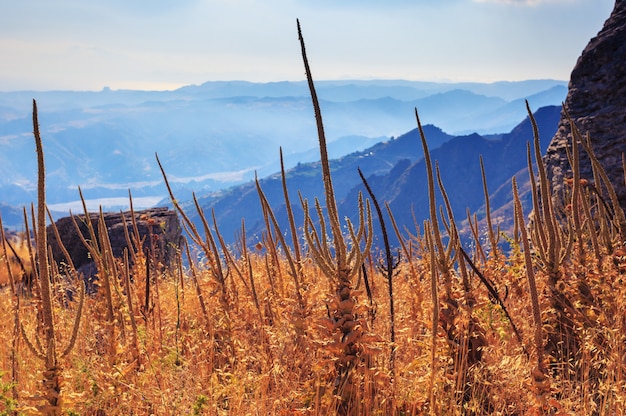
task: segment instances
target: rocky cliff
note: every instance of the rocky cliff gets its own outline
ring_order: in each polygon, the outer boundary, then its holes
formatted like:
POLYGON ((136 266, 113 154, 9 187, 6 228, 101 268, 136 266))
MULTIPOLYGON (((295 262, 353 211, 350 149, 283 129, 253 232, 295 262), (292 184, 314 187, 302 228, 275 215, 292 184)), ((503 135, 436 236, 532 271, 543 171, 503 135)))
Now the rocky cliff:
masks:
MULTIPOLYGON (((579 58, 572 72, 565 107, 583 135, 589 133, 594 151, 615 187, 622 208, 626 210, 626 187, 622 157, 626 152, 626 0, 617 0, 612 13, 597 36, 591 39, 579 58)), ((563 114, 557 132, 553 138, 546 154, 546 162, 555 194, 559 195, 562 189, 563 179, 572 176, 567 157, 566 149, 571 143, 570 125, 563 114)), ((591 167, 588 157, 582 153, 580 162, 581 176, 592 180, 591 167)))

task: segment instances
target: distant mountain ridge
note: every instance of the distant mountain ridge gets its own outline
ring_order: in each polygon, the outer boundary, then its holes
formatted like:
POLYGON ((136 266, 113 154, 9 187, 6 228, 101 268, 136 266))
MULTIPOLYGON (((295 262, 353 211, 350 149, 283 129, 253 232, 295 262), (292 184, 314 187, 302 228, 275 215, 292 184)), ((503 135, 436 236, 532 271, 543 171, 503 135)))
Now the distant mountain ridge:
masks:
MULTIPOLYGON (((52 91, 48 92, 0 92, 0 201, 18 207, 28 204, 35 199, 36 168, 31 116, 32 98, 37 99, 48 174, 48 201, 54 209, 67 209, 68 203, 78 200, 77 187, 81 187, 87 200, 105 204, 104 209, 119 209, 118 200, 127 198, 129 188, 135 197, 153 201, 167 194, 153 155, 157 152, 177 193, 184 199, 192 193, 205 194, 252 180, 255 170, 261 178, 278 171, 278 151, 282 146, 287 167, 318 160, 317 135, 308 90, 304 82, 256 83, 237 82, 212 82, 171 91, 115 91, 107 89, 97 92, 52 91)), ((483 84, 474 83, 446 84, 404 81, 320 81, 318 85, 331 157, 337 158, 400 135, 414 128, 413 108, 419 108, 424 120, 452 135, 473 132, 492 134, 508 131, 524 117, 524 106, 518 101, 528 97, 531 105, 560 104, 567 91, 563 81, 539 80, 505 83, 483 84)))
MULTIPOLYGON (((525 175, 527 142, 532 142, 533 136, 530 120, 526 118, 509 133, 484 137, 475 133, 464 136, 449 136, 436 126, 426 125, 424 129, 432 159, 437 161, 445 188, 450 198, 456 219, 461 224, 465 218, 467 208, 471 213, 484 211, 484 196, 479 160, 481 154, 484 160, 489 193, 498 193, 499 198, 492 203, 492 210, 505 209, 510 200, 510 181, 513 175, 520 175, 520 189, 528 179, 525 175)), ((419 222, 428 217, 428 206, 426 175, 419 133, 415 129, 399 137, 330 162, 340 215, 356 219, 358 191, 367 196, 356 168, 362 170, 380 203, 388 202, 401 229, 414 229, 414 220, 419 222)), ((199 198, 199 203, 207 215, 214 213, 221 233, 229 241, 240 231, 241 219, 245 219, 249 236, 260 237, 264 229, 261 208, 255 185, 249 182, 226 191, 199 198)), ((316 197, 323 201, 323 186, 319 162, 300 165, 285 172, 295 218, 301 227, 303 215, 297 194, 311 201, 316 197)), ((259 180, 283 230, 288 230, 288 222, 280 175, 276 174, 259 180)), ((541 107, 534 115, 540 131, 541 152, 545 151, 556 129, 560 115, 560 106, 541 107)), ((183 204, 190 218, 199 223, 200 219, 192 203, 183 204)), ((438 204, 443 204, 441 197, 437 191, 438 204)), ((530 202, 529 195, 525 195, 525 203, 530 202)), ((505 229, 509 224, 503 223, 505 229)))
MULTIPOLYGON (((492 209, 495 213, 512 202, 511 177, 519 175, 520 188, 523 189, 528 181, 527 166, 527 142, 532 144, 533 134, 530 121, 528 117, 509 133, 486 138, 476 134, 454 138, 441 146, 430 150, 432 161, 438 166, 444 188, 449 198, 455 219, 460 225, 465 221, 467 212, 480 214, 479 219, 484 218, 485 202, 480 164, 480 156, 483 160, 489 195, 499 192, 497 196, 506 195, 492 201, 492 209)), ((391 171, 388 175, 368 177, 368 181, 378 199, 388 202, 395 219, 401 228, 414 229, 414 221, 422 221, 429 218, 429 202, 427 192, 426 166, 422 158, 413 163, 391 171)), ((544 154, 557 127, 561 109, 557 106, 539 108, 534 114, 539 130, 541 154, 544 154)), ((347 213, 354 212, 357 192, 365 192, 364 187, 359 183, 342 202, 339 209, 347 213)), ((512 215, 495 221, 504 230, 512 230, 512 215)), ((530 212, 530 194, 524 194, 523 199, 525 212, 530 212)), ((438 207, 445 204, 438 188, 436 195, 438 207)))

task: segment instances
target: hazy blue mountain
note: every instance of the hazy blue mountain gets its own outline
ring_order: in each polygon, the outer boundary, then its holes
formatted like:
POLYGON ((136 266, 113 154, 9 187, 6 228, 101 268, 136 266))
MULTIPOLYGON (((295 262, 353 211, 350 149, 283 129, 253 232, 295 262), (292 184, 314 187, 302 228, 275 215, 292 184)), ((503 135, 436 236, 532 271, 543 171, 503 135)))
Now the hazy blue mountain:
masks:
MULTIPOLYGON (((332 101, 352 101, 360 99, 374 99, 384 97, 389 97, 405 101, 411 101, 431 95, 458 89, 462 89, 480 95, 499 97, 507 101, 511 101, 523 97, 530 96, 558 85, 567 87, 567 82, 552 80, 530 80, 510 82, 506 81, 491 83, 475 83, 471 82, 459 83, 432 82, 399 80, 327 80, 315 82, 317 91, 320 97, 332 101)), ((304 81, 294 82, 286 82, 255 83, 243 81, 211 81, 203 84, 184 87, 175 91, 191 94, 199 94, 212 98, 236 96, 274 97, 291 96, 309 96, 308 84, 304 81)))
MULTIPOLYGON (((385 175, 398 163, 404 160, 415 161, 422 157, 418 131, 413 130, 392 140, 379 143, 363 151, 353 153, 331 161, 335 194, 338 200, 342 200, 360 180, 357 171, 359 167, 367 175, 385 175)), ((221 232, 230 240, 240 228, 243 217, 252 233, 259 232, 263 225, 261 208, 257 191, 254 181, 225 190, 198 197, 199 202, 208 215, 214 210, 221 232)), ((301 163, 286 172, 287 184, 292 204, 299 207, 298 194, 312 201, 317 197, 323 199, 323 185, 318 149, 317 162, 301 163)), ((277 173, 260 179, 260 184, 272 207, 283 210, 284 201, 281 176, 277 173)), ((437 148, 454 138, 435 126, 427 125, 423 128, 427 132, 430 146, 437 148)), ((189 216, 198 223, 199 217, 190 200, 184 204, 189 216)), ((286 225, 286 217, 278 217, 286 225)))
MULTIPOLYGON (((0 201, 17 206, 28 204, 35 199, 36 164, 32 134, 32 98, 37 99, 48 175, 48 201, 54 209, 65 210, 69 202, 78 200, 78 185, 88 200, 107 208, 118 207, 130 189, 135 197, 154 202, 167 194, 154 156, 158 154, 177 193, 188 197, 192 193, 205 194, 250 181, 256 172, 261 178, 279 170, 279 150, 282 146, 287 167, 317 159, 317 134, 308 89, 305 82, 252 83, 241 81, 229 81, 190 86, 171 91, 137 91, 104 89, 97 92, 56 91, 42 92, 0 92, 0 201)), ((331 156, 338 158, 411 130, 415 127, 414 108, 418 108, 424 123, 434 124, 449 134, 475 132, 494 134, 510 131, 526 114, 522 100, 528 98, 535 109, 537 104, 560 104, 566 95, 565 82, 546 80, 483 84, 474 83, 450 84, 404 81, 322 81, 317 83, 331 156)))
MULTIPOLYGON (((459 136, 430 151, 433 164, 439 167, 442 183, 449 197, 455 219, 461 223, 466 217, 466 211, 484 213, 484 196, 479 156, 483 157, 489 193, 498 193, 492 201, 492 210, 497 211, 512 201, 510 183, 512 175, 521 175, 520 188, 524 187, 524 180, 528 182, 528 177, 524 170, 527 166, 527 143, 533 141, 531 121, 527 118, 509 133, 486 138, 475 133, 467 136, 459 136)), ((411 164, 406 163, 395 168, 387 175, 371 175, 367 180, 379 200, 388 202, 400 228, 414 230, 414 221, 421 225, 423 220, 429 218, 429 207, 425 161, 421 159, 411 164)), ((541 153, 544 154, 557 128, 560 117, 560 106, 541 107, 534 115, 539 129, 541 153)), ((340 209, 347 215, 355 211, 355 202, 359 191, 365 192, 364 187, 359 183, 340 204, 340 209)), ((437 204, 443 206, 443 198, 437 189, 437 204)))
POLYGON ((8 204, 4 203, 0 203, 0 214, 2 217, 3 224, 5 227, 8 225, 12 227, 16 224, 23 223, 23 210, 20 209, 8 204))
MULTIPOLYGON (((428 217, 428 205, 425 166, 418 132, 414 129, 406 134, 362 151, 330 161, 335 191, 341 216, 355 217, 358 192, 366 193, 356 168, 362 170, 380 203, 389 202, 400 227, 414 229, 414 218, 419 222, 428 217)), ((507 193, 501 189, 512 177, 526 166, 526 143, 533 138, 530 123, 527 118, 508 133, 485 137, 475 134, 454 137, 431 125, 423 126, 432 157, 439 165, 443 182, 450 197, 456 218, 461 222, 465 217, 466 207, 472 212, 483 210, 484 197, 478 157, 483 155, 490 192, 500 191, 492 204, 496 211, 511 200, 501 197, 507 193)), ((226 191, 199 198, 199 202, 208 216, 214 211, 220 231, 225 239, 232 241, 241 226, 241 219, 245 218, 248 235, 258 239, 264 229, 261 209, 254 183, 247 183, 226 191)), ((323 201, 323 187, 319 162, 300 165, 287 171, 286 177, 291 200, 298 224, 302 224, 302 210, 298 198, 298 192, 311 203, 316 197, 323 201)), ((280 176, 276 174, 259 180, 283 230, 289 230, 280 176)), ((540 131, 542 151, 546 148, 557 127, 561 107, 552 106, 539 109, 535 115, 540 131)), ((191 203, 185 203, 186 211, 195 222, 200 218, 191 203)))

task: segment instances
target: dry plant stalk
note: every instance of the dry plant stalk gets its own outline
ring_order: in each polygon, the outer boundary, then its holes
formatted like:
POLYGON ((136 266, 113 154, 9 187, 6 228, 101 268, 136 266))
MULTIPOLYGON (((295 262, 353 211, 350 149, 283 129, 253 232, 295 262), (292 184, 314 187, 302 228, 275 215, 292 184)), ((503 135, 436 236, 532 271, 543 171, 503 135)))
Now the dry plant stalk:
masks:
POLYGON ((38 198, 37 207, 36 238, 37 268, 41 289, 41 299, 44 343, 40 342, 37 334, 35 334, 36 344, 31 343, 22 326, 21 331, 27 344, 33 353, 44 362, 43 381, 43 397, 47 403, 38 407, 43 414, 50 415, 61 415, 60 397, 61 389, 61 374, 62 370, 59 364, 59 360, 70 353, 75 343, 80 322, 84 300, 84 286, 81 291, 79 303, 71 337, 66 348, 59 354, 56 341, 51 289, 51 280, 47 249, 45 173, 44 156, 42 142, 39 130, 38 117, 36 101, 33 99, 33 125, 37 156, 38 176, 38 183, 37 192, 38 198))
POLYGON ((349 250, 342 233, 332 181, 321 111, 309 65, 299 20, 297 26, 302 56, 315 114, 319 143, 327 214, 334 248, 333 253, 326 245, 326 227, 321 207, 316 199, 316 208, 320 225, 321 239, 309 213, 307 200, 303 201, 304 221, 304 232, 309 248, 310 254, 335 288, 335 293, 328 303, 329 313, 328 328, 335 337, 334 349, 340 354, 335 364, 337 374, 334 385, 335 394, 340 399, 337 410, 341 414, 357 414, 362 410, 357 399, 362 388, 358 378, 355 374, 355 370, 363 371, 369 365, 367 356, 364 352, 364 335, 368 332, 367 323, 357 312, 357 294, 354 290, 353 279, 363 263, 365 253, 369 252, 372 241, 372 225, 369 201, 364 206, 362 196, 359 195, 359 229, 355 231, 351 221, 346 220, 352 246, 349 250), (359 244, 365 236, 365 244, 362 250, 359 244))
MULTIPOLYGON (((483 185, 483 190, 485 198, 485 207, 487 226, 489 240, 491 247, 491 254, 494 258, 498 256, 498 238, 495 236, 499 236, 499 232, 494 234, 493 224, 491 214, 490 198, 487 185, 487 181, 485 171, 482 155, 481 154, 480 159, 481 174, 483 185)), ((477 245, 480 245, 479 241, 477 239, 477 245)))
MULTIPOLYGON (((546 275, 549 292, 550 308, 553 313, 551 318, 545 325, 552 328, 548 332, 547 342, 545 346, 545 353, 555 361, 555 371, 561 371, 564 377, 569 377, 568 374, 575 363, 580 346, 580 340, 575 330, 575 325, 571 312, 573 308, 572 301, 563 290, 563 282, 562 267, 569 254, 572 241, 570 237, 564 246, 565 237, 558 220, 552 197, 551 185, 547 178, 547 172, 541 156, 538 127, 528 104, 526 102, 527 111, 533 130, 533 144, 535 160, 539 181, 539 191, 535 193, 534 177, 530 154, 530 146, 528 146, 528 167, 531 181, 533 181, 533 220, 530 231, 532 243, 539 257, 540 264, 546 275)), ((522 244, 527 243, 523 236, 526 231, 522 216, 516 215, 516 220, 522 235, 522 244)))
MULTIPOLYGON (((226 278, 230 272, 224 270, 221 257, 212 231, 208 224, 206 217, 194 192, 193 197, 194 204, 204 229, 205 237, 202 238, 196 226, 182 208, 174 195, 168 180, 164 169, 157 155, 155 155, 158 164, 171 200, 175 208, 183 219, 183 226, 192 241, 200 247, 205 254, 211 275, 218 284, 219 290, 219 300, 224 316, 223 322, 225 326, 225 340, 215 340, 224 343, 226 347, 223 352, 224 362, 235 363, 237 356, 234 340, 232 338, 232 321, 230 317, 232 307, 231 302, 231 290, 228 289, 226 278)), ((204 302, 196 275, 194 276, 199 300, 204 302)), ((187 250, 187 256, 189 260, 191 269, 193 275, 194 271, 192 264, 194 261, 187 250)), ((213 215, 215 229, 219 239, 219 232, 213 215)), ((213 330, 211 325, 206 326, 211 329, 211 334, 215 335, 218 332, 213 330)), ((203 314, 205 309, 203 306, 203 314)))
POLYGON ((20 301, 14 276, 11 265, 11 260, 7 250, 8 245, 11 249, 13 254, 20 262, 19 257, 12 246, 8 241, 5 234, 1 214, 0 217, 0 238, 2 241, 2 251, 4 254, 4 262, 7 269, 7 273, 10 284, 14 322, 14 327, 12 339, 10 356, 11 364, 11 381, 13 385, 12 390, 12 399, 17 402, 19 398, 19 394, 17 388, 19 381, 19 362, 17 357, 19 349, 18 344, 20 336, 20 330, 19 313, 20 301))
POLYGON ((521 204, 518 193, 516 179, 514 176, 512 180, 512 185, 514 200, 515 214, 520 224, 521 239, 523 244, 524 252, 524 259, 533 315, 534 327, 534 344, 536 364, 532 371, 533 380, 537 389, 537 394, 541 404, 546 400, 544 396, 549 390, 549 383, 546 376, 546 368, 544 360, 544 354, 542 322, 537 287, 532 260, 530 247, 528 238, 521 204))
MULTIPOLYGON (((302 295, 300 281, 302 273, 301 256, 299 248, 294 249, 295 258, 286 242, 278 224, 278 222, 266 196, 262 189, 257 177, 255 183, 263 211, 267 234, 267 245, 269 250, 272 255, 271 259, 275 263, 278 270, 279 280, 279 285, 282 291, 283 285, 280 272, 280 264, 275 242, 273 237, 274 233, 283 248, 283 254, 289 266, 289 273, 294 282, 296 295, 302 312, 304 312, 306 305, 302 295)), ((297 236, 295 233, 295 223, 293 219, 293 213, 289 203, 289 199, 286 186, 284 168, 282 171, 283 189, 293 237, 294 243, 297 243, 297 236)))
POLYGON ((450 243, 448 250, 444 249, 441 233, 439 226, 439 222, 437 218, 437 213, 433 169, 430 154, 422 125, 416 107, 415 110, 415 115, 417 123, 424 155, 424 159, 426 167, 428 184, 429 206, 430 218, 434 240, 433 244, 437 252, 437 264, 443 278, 445 287, 447 301, 452 300, 452 286, 450 273, 451 261, 450 257, 451 253, 452 243, 450 243))
POLYGON ((432 224, 428 221, 424 221, 424 234, 428 249, 430 261, 430 276, 431 300, 433 305, 431 327, 430 371, 429 386, 430 415, 437 415, 437 403, 435 399, 437 370, 437 363, 436 359, 437 349, 437 336, 439 324, 439 298, 437 281, 440 272, 438 267, 433 240, 432 224))
POLYGON ((395 369, 394 364, 396 351, 395 338, 395 311, 393 285, 393 278, 399 262, 394 262, 385 223, 380 206, 372 190, 359 167, 358 172, 363 183, 375 207, 379 221, 385 250, 385 265, 380 267, 384 270, 387 283, 389 300, 390 322, 390 346, 391 350, 389 360, 390 372, 395 375, 395 369))
POLYGON ((564 109, 567 118, 570 123, 572 134, 572 139, 578 141, 582 146, 589 158, 595 176, 602 180, 595 180, 596 185, 595 190, 598 198, 602 199, 601 189, 603 184, 607 192, 612 206, 611 213, 609 213, 613 227, 617 231, 613 237, 619 236, 623 237, 626 236, 626 216, 620 205, 617 195, 613 186, 604 169, 592 149, 589 137, 585 140, 566 109, 564 109))

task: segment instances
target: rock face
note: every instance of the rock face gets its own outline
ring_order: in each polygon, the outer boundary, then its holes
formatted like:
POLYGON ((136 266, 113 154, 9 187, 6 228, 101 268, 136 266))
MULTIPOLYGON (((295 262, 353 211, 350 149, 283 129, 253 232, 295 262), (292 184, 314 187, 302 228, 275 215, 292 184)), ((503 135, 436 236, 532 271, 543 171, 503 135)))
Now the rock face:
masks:
MULTIPOLYGON (((565 107, 583 135, 590 134, 594 152, 603 166, 617 192, 621 207, 626 210, 626 188, 622 160, 622 154, 626 153, 626 0, 617 0, 612 13, 597 36, 591 39, 579 58, 571 75, 565 107)), ((571 144, 571 134, 569 124, 563 114, 558 129, 548 149, 545 160, 556 197, 561 193, 564 179, 572 176, 565 149, 571 144)), ((582 177, 592 179, 590 162, 587 156, 581 151, 580 167, 582 177)))
MULTIPOLYGON (((149 210, 135 211, 135 219, 140 237, 143 241, 143 251, 147 250, 150 244, 151 233, 157 258, 161 259, 167 264, 172 259, 171 248, 179 246, 181 235, 181 228, 176 212, 163 208, 154 208, 149 210)), ((89 282, 95 273, 95 266, 87 249, 80 238, 71 217, 66 217, 60 219, 55 223, 61 239, 75 266, 84 276, 89 282)), ((133 227, 130 212, 124 212, 126 223, 122 222, 122 213, 103 213, 112 249, 113 255, 118 258, 122 257, 124 251, 128 246, 124 228, 128 230, 129 235, 133 235, 133 227)), ((48 242, 52 249, 52 253, 55 260, 58 264, 67 263, 52 229, 49 225, 47 229, 48 242)), ((89 241, 89 234, 84 215, 80 215, 76 218, 82 233, 85 238, 89 241)), ((98 237, 98 223, 99 213, 90 213, 90 220, 98 237)))

